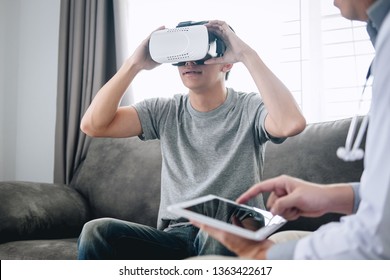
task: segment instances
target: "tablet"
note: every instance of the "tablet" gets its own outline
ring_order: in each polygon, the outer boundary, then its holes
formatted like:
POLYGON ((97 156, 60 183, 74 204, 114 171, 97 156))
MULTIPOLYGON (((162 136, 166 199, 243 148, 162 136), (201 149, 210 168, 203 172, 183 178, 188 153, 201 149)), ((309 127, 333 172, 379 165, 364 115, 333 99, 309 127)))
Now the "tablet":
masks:
POLYGON ((233 201, 213 195, 208 195, 199 198, 171 205, 168 207, 168 211, 182 217, 221 229, 239 236, 254 240, 263 240, 273 233, 279 228, 287 222, 282 216, 274 215, 270 212, 258 208, 236 203, 233 201))

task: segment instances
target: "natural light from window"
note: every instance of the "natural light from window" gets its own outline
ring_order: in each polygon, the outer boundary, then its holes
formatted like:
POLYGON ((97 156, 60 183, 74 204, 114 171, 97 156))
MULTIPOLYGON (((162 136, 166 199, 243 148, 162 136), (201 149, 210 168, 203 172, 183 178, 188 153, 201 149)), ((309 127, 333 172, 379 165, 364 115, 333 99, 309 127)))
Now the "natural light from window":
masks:
MULTIPOLYGON (((233 27, 238 36, 256 50, 266 64, 286 85, 292 92, 309 123, 353 116, 356 112, 367 69, 373 57, 373 49, 366 33, 364 23, 353 22, 340 18, 338 9, 333 6, 333 0, 316 1, 304 0, 275 0, 271 1, 259 0, 204 0, 190 1, 168 0, 129 0, 128 4, 129 22, 129 39, 130 53, 155 29, 163 25, 167 28, 174 28, 178 22, 192 20, 197 21, 215 19, 224 20, 233 27)), ((187 93, 187 89, 182 84, 176 67, 169 64, 164 64, 150 71, 142 71, 131 84, 135 102, 148 98, 160 96, 172 96, 178 93, 187 93)), ((249 73, 241 63, 236 63, 232 70, 227 85, 241 91, 258 91, 249 73)), ((370 87, 365 97, 362 112, 366 114, 370 99, 370 87)))

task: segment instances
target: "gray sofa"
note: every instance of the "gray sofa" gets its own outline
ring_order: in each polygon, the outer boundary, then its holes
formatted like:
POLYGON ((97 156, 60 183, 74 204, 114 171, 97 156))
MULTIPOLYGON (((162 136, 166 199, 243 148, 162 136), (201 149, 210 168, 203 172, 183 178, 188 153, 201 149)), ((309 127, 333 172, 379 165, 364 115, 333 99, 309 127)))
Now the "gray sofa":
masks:
MULTIPOLYGON (((84 223, 91 219, 101 217, 112 217, 155 226, 160 194, 159 186, 160 182, 161 155, 158 141, 141 142, 138 138, 122 139, 111 139, 97 138, 92 140, 86 157, 78 169, 70 185, 24 182, 0 182, 0 259, 77 259, 77 239, 84 223)), ((282 174, 287 174, 315 182, 326 183, 358 181, 363 169, 362 161, 347 163, 338 159, 335 152, 338 147, 344 145, 350 119, 346 119, 309 125, 302 134, 288 139, 282 145, 267 144, 265 157, 264 178, 269 178, 282 174)), ((302 218, 286 224, 281 230, 291 229, 314 230, 323 224, 341 218, 335 214, 328 214, 318 218, 302 218)))

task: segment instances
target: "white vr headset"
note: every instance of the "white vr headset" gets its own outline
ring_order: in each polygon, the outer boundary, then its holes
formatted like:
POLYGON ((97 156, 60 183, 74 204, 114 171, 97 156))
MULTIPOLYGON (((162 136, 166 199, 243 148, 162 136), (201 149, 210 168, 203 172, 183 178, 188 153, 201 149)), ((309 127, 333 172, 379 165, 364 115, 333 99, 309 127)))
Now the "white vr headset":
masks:
POLYGON ((222 56, 226 48, 224 42, 209 31, 204 24, 208 21, 194 22, 188 21, 179 23, 174 29, 169 29, 159 30, 152 33, 149 43, 149 51, 152 59, 159 63, 170 63, 176 66, 181 66, 185 64, 185 62, 194 61, 198 64, 203 64, 204 61, 210 58, 222 56))

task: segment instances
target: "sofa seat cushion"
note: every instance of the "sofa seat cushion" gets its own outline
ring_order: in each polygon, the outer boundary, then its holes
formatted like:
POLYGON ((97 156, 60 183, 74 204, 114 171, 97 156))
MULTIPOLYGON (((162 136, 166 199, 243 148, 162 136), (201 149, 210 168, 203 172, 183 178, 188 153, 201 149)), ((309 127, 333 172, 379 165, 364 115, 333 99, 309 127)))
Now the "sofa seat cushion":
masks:
POLYGON ((77 238, 73 238, 69 239, 43 240, 36 240, 16 241, 0 244, 0 259, 3 260, 72 260, 77 259, 77 238))

